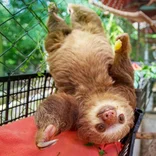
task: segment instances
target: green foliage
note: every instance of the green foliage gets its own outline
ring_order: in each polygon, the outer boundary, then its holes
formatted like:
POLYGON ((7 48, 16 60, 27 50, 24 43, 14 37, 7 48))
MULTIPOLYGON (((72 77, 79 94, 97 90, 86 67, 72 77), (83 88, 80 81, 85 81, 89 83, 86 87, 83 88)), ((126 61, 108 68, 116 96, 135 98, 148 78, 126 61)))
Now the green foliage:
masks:
POLYGON ((118 35, 123 33, 124 32, 122 28, 118 25, 117 24, 118 17, 114 16, 113 14, 109 14, 109 16, 101 18, 103 23, 103 25, 105 29, 106 34, 108 38, 109 39, 112 46, 114 47, 115 40, 118 35))
POLYGON ((31 3, 27 0, 23 1, 17 1, 11 0, 9 1, 2 4, 4 5, 0 5, 0 10, 1 8, 0 15, 1 19, 0 20, 0 30, 3 35, 2 38, 3 52, 0 52, 0 54, 4 54, 0 57, 3 57, 4 72, 3 75, 6 75, 9 71, 13 74, 27 72, 25 73, 35 72, 40 69, 41 71, 39 62, 43 60, 43 55, 44 51, 42 47, 44 37, 47 32, 47 30, 45 24, 47 17, 47 6, 45 2, 35 1, 31 3))
POLYGON ((144 75, 145 78, 151 78, 156 79, 156 63, 154 62, 152 63, 150 64, 152 65, 147 65, 143 64, 142 70, 140 71, 142 75, 144 75))
POLYGON ((156 38, 156 34, 147 34, 147 37, 152 38, 156 38))
POLYGON ((103 156, 107 153, 105 151, 101 149, 99 152, 99 156, 103 156))
POLYGON ((134 87, 137 88, 139 87, 139 83, 141 76, 140 72, 136 70, 134 73, 134 87))
POLYGON ((135 88, 138 88, 139 86, 140 79, 144 78, 147 79, 156 79, 156 63, 154 62, 153 62, 149 65, 147 65, 143 63, 142 63, 141 67, 143 68, 140 70, 135 70, 134 77, 134 81, 135 79, 134 84, 135 88))

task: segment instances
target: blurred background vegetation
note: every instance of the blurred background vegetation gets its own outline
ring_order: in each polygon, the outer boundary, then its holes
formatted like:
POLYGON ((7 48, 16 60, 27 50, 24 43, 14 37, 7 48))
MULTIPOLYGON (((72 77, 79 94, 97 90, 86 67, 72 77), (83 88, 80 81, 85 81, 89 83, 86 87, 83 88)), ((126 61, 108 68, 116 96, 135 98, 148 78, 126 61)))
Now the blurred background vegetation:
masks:
MULTIPOLYGON (((27 73, 42 73, 46 68, 45 57, 46 59, 46 53, 44 47, 44 40, 47 33, 46 23, 48 16, 47 8, 48 4, 52 1, 56 3, 59 9, 59 13, 61 17, 65 19, 68 24, 70 24, 69 16, 66 10, 68 3, 75 3, 82 4, 95 10, 100 17, 103 23, 103 26, 112 46, 114 45, 114 42, 117 35, 126 32, 130 35, 131 39, 132 46, 132 50, 131 57, 132 61, 141 61, 146 70, 151 71, 155 70, 155 63, 153 63, 152 68, 148 68, 150 65, 144 65, 144 52, 148 47, 150 62, 147 63, 154 62, 154 56, 152 53, 152 46, 145 44, 146 36, 150 34, 141 33, 138 41, 138 31, 133 26, 131 22, 123 18, 117 17, 112 14, 106 14, 102 11, 92 5, 88 4, 88 0, 45 0, 23 0, 19 1, 13 0, 1 0, 0 5, 0 67, 0 76, 6 76, 9 74, 13 75, 27 73), (139 47, 137 46, 139 41, 139 47)), ((151 34, 152 38, 156 38, 156 34, 151 34)))

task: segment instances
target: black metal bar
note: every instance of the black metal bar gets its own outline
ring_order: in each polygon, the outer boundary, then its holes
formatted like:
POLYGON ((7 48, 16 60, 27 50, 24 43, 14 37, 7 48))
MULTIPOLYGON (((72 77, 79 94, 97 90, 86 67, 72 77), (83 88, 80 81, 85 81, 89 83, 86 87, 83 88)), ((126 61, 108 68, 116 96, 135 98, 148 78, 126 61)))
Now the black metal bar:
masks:
MULTIPOLYGON (((6 81, 7 83, 8 79, 11 79, 11 81, 20 80, 24 80, 29 78, 29 77, 33 78, 37 77, 44 77, 45 73, 41 73, 41 76, 37 76, 39 75, 36 73, 31 73, 33 74, 29 74, 15 75, 11 75, 9 78, 8 76, 0 77, 0 82, 5 82, 6 81)), ((49 77, 50 77, 52 76, 48 73, 45 74, 49 77)))
MULTIPOLYGON (((3 109, 4 105, 3 105, 5 102, 4 97, 5 99, 4 92, 3 93, 4 89, 5 82, 2 82, 2 91, 1 89, 2 95, 2 109, 0 113, 0 121, 3 122, 3 117, 2 115, 4 108, 3 109)), ((0 122, 0 124, 1 124, 1 123, 0 122)))
POLYGON ((30 88, 31 78, 29 76, 28 82, 27 93, 26 106, 26 118, 28 116, 29 102, 29 98, 30 88))
POLYGON ((139 127, 142 120, 143 116, 144 113, 140 109, 136 108, 135 113, 135 124, 133 128, 127 136, 120 141, 124 144, 124 146, 120 153, 119 152, 119 156, 133 156, 133 151, 135 139, 135 135, 138 130, 139 127))
POLYGON ((136 117, 137 119, 136 120, 134 129, 131 140, 130 145, 129 151, 129 155, 127 156, 133 156, 133 152, 135 140, 136 131, 137 132, 141 123, 143 116, 144 113, 139 109, 137 109, 136 112, 136 117))
POLYGON ((8 77, 7 86, 7 93, 6 106, 5 120, 5 122, 8 122, 8 114, 9 110, 10 98, 10 82, 11 84, 10 77, 10 73, 8 73, 8 77))
POLYGON ((44 85, 43 94, 43 98, 45 98, 45 96, 46 84, 48 76, 46 73, 46 70, 45 72, 45 76, 44 85))

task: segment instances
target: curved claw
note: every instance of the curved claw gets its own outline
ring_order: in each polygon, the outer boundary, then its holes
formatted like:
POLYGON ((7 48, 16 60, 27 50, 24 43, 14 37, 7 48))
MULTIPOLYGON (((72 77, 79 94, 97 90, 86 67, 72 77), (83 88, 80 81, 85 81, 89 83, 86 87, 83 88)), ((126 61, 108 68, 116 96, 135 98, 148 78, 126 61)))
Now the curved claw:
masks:
POLYGON ((73 12, 72 5, 74 4, 69 3, 67 8, 67 12, 70 16, 73 12))
POLYGON ((59 139, 51 140, 50 139, 55 136, 56 128, 54 125, 51 124, 49 125, 44 129, 41 129, 37 131, 36 138, 36 146, 40 148, 43 148, 49 146, 53 144, 54 145, 58 140, 59 139))
POLYGON ((58 139, 54 139, 56 140, 52 140, 45 142, 39 142, 37 145, 37 147, 42 148, 44 148, 48 146, 53 145, 57 143, 58 139))

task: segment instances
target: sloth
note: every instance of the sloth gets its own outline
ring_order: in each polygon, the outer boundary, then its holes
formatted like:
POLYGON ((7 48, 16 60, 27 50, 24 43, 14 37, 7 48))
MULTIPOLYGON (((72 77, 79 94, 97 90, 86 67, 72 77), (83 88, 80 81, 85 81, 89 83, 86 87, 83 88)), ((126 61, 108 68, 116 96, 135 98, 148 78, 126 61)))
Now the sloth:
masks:
POLYGON ((48 54, 47 62, 48 62, 51 74, 55 82, 55 84, 58 90, 57 93, 48 96, 39 106, 35 114, 35 121, 38 129, 36 135, 36 145, 40 148, 45 147, 58 141, 53 139, 55 136, 64 131, 71 130, 76 130, 79 138, 85 142, 91 142, 97 144, 106 144, 118 141, 127 135, 134 124, 134 112, 136 105, 136 100, 135 89, 133 85, 134 79, 134 75, 129 56, 131 48, 129 37, 126 33, 120 35, 116 38, 122 42, 121 48, 117 49, 114 53, 109 42, 106 37, 101 21, 97 14, 92 10, 81 5, 69 4, 67 9, 70 15, 71 25, 67 25, 65 21, 57 15, 58 9, 52 2, 49 7, 49 17, 47 25, 48 29, 48 33, 45 42, 45 47, 48 54))

